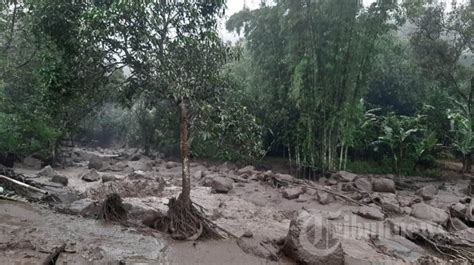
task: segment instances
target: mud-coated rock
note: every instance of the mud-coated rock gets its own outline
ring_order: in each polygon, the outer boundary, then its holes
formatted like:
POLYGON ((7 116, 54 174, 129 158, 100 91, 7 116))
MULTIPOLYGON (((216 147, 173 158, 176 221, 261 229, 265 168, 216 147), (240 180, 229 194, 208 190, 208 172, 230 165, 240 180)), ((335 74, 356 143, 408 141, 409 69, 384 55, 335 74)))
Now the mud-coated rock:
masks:
POLYGON ((339 171, 332 175, 332 178, 336 179, 337 181, 344 182, 352 182, 357 176, 358 175, 345 171, 339 171))
POLYGON ((364 206, 362 207, 355 213, 365 218, 374 220, 378 220, 382 221, 384 218, 384 214, 378 209, 374 207, 364 206))
POLYGON ((102 178, 102 182, 106 183, 105 182, 113 181, 117 180, 116 176, 109 174, 105 174, 100 178, 102 178))
POLYGON ((37 170, 41 169, 42 163, 42 161, 33 157, 29 156, 23 160, 23 165, 29 168, 37 170))
POLYGON ((59 175, 52 167, 48 165, 49 166, 44 167, 41 171, 39 171, 37 175, 41 177, 47 177, 51 178, 57 175, 59 175))
POLYGON ((202 179, 202 178, 204 175, 202 170, 198 170, 196 171, 192 174, 192 178, 198 180, 202 179))
POLYGON ((285 188, 282 193, 283 198, 285 198, 289 200, 297 199, 300 195, 304 193, 304 190, 300 187, 294 187, 292 188, 285 188))
POLYGON ((381 192, 396 193, 396 188, 395 183, 393 180, 385 178, 378 178, 372 180, 372 190, 376 192, 381 192))
POLYGON ((432 183, 421 188, 416 191, 416 194, 423 198, 425 200, 431 200, 438 192, 438 188, 434 185, 432 183))
POLYGON ((58 207, 58 211, 65 213, 76 215, 80 215, 86 217, 92 217, 96 215, 98 213, 99 205, 97 201, 88 198, 84 198, 65 205, 62 205, 58 207))
POLYGON ((244 235, 238 239, 237 242, 238 246, 246 253, 258 257, 275 261, 279 259, 278 251, 279 253, 279 247, 273 242, 269 239, 265 237, 258 236, 254 236, 250 237, 244 235))
POLYGON ((291 220, 288 234, 287 234, 283 248, 283 252, 289 257, 293 259, 299 264, 318 265, 316 264, 335 265, 340 265, 344 264, 344 254, 341 242, 333 233, 331 225, 321 220, 325 220, 320 216, 314 216, 303 210, 296 217, 291 220))
POLYGON ((100 180, 100 176, 96 170, 94 169, 92 169, 87 171, 81 175, 81 179, 87 182, 93 182, 98 181, 100 180))
POLYGON ((227 193, 231 190, 233 189, 233 183, 232 179, 218 176, 219 177, 214 177, 212 183, 212 189, 217 193, 227 193))
POLYGON ((367 178, 357 177, 353 182, 354 187, 355 187, 359 190, 366 192, 371 192, 372 190, 372 184, 367 178))
POLYGON ((429 221, 443 225, 447 223, 449 216, 447 212, 441 209, 437 208, 434 207, 424 203, 417 203, 412 206, 412 210, 411 214, 412 216, 420 219, 429 221))
POLYGON ((326 205, 335 201, 335 199, 333 195, 323 191, 318 191, 318 200, 320 204, 325 205, 326 205))
POLYGON ((245 166, 247 167, 242 168, 237 171, 239 173, 237 174, 242 174, 246 173, 251 174, 255 171, 255 168, 252 166, 245 166))
POLYGON ((91 169, 101 170, 104 164, 103 159, 101 157, 97 156, 92 156, 89 161, 88 164, 88 168, 91 169))
POLYGON ((124 198, 123 201, 123 205, 124 207, 127 211, 129 217, 136 219, 145 219, 149 217, 157 214, 158 212, 159 211, 154 208, 149 206, 144 203, 137 198, 124 198))
POLYGON ((64 176, 58 175, 56 175, 52 177, 51 181, 53 182, 62 184, 63 186, 67 186, 68 184, 68 178, 64 176))

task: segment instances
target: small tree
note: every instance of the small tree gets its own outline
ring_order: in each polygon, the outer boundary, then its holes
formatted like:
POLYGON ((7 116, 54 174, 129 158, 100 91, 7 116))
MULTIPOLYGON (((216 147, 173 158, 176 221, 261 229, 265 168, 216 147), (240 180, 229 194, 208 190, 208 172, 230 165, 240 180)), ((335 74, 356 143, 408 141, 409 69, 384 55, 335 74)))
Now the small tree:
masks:
POLYGON ((471 116, 469 115, 469 111, 466 106, 458 102, 456 110, 447 110, 448 117, 451 121, 451 130, 454 135, 452 139, 452 144, 455 150, 462 154, 462 164, 463 162, 462 172, 470 172, 472 163, 471 158, 472 151, 474 147, 474 136, 472 128, 473 125, 471 116))

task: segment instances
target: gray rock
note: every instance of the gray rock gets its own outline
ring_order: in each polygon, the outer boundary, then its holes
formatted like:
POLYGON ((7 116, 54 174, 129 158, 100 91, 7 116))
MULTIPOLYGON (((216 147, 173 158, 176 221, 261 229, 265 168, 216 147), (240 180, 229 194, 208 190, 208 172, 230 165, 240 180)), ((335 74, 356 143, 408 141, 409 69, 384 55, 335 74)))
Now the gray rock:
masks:
POLYGON ((127 211, 129 217, 134 219, 138 219, 142 220, 148 217, 153 216, 159 213, 159 211, 154 208, 147 205, 141 201, 137 198, 124 198, 123 201, 123 205, 124 207, 127 211))
POLYGON ((84 198, 62 206, 59 206, 59 211, 65 213, 76 215, 80 215, 86 217, 92 217, 96 215, 98 213, 99 205, 97 201, 88 198, 84 198))
POLYGON ((338 184, 337 180, 333 179, 330 179, 326 181, 327 185, 334 186, 332 185, 337 185, 338 184))
POLYGON ((237 241, 238 246, 246 253, 254 256, 275 261, 279 260, 279 247, 269 239, 264 237, 249 237, 241 236, 237 241))
POLYGON ((217 193, 228 193, 229 191, 233 189, 233 182, 231 179, 223 177, 214 177, 212 183, 212 189, 217 193))
POLYGON ((56 175, 52 177, 51 181, 53 182, 62 184, 63 186, 67 186, 68 184, 68 178, 64 176, 56 175))
POLYGON ((421 188, 416 191, 416 194, 423 198, 425 200, 431 200, 438 192, 438 188, 434 185, 432 183, 421 188))
POLYGON ((208 176, 207 176, 201 179, 200 184, 205 187, 212 187, 213 182, 214 180, 214 176, 210 175, 208 176))
POLYGON ((407 262, 414 263, 423 256, 429 254, 425 250, 404 237, 394 235, 389 238, 379 237, 373 239, 372 241, 375 246, 380 249, 384 249, 385 253, 395 256, 402 259, 407 262))
POLYGON ((384 214, 378 209, 374 207, 363 206, 355 213, 365 218, 370 219, 377 220, 381 221, 384 220, 384 214))
POLYGON ((153 161, 149 160, 141 159, 142 160, 134 161, 130 161, 127 163, 128 167, 129 167, 136 171, 138 170, 143 171, 152 171, 153 169, 153 161))
POLYGON ((249 238, 253 237, 253 233, 252 232, 248 230, 249 231, 247 231, 241 236, 249 238))
POLYGON ((106 182, 113 181, 117 180, 116 176, 108 174, 103 174, 101 178, 102 178, 102 182, 106 182))
POLYGON ((41 169, 42 165, 42 161, 38 159, 34 158, 30 156, 27 156, 23 161, 23 165, 29 168, 37 170, 41 169))
POLYGON ((103 159, 101 157, 97 156, 92 156, 89 161, 88 166, 89 169, 93 169, 100 170, 103 168, 104 164, 103 159))
POLYGON ((152 179, 152 178, 147 176, 144 171, 138 170, 137 170, 127 175, 127 178, 131 180, 150 179, 152 179))
POLYGON ((339 171, 332 175, 332 177, 336 180, 342 182, 352 182, 357 176, 358 175, 345 171, 339 171))
POLYGON ((344 253, 341 242, 333 233, 333 228, 329 223, 316 221, 314 220, 325 220, 320 216, 313 216, 305 211, 300 211, 296 217, 291 220, 289 231, 286 237, 283 251, 286 255, 294 260, 299 264, 309 264, 314 265, 318 264, 333 265, 340 265, 344 264, 344 253))
POLYGON ((165 168, 170 169, 176 167, 180 166, 179 165, 179 163, 173 161, 169 161, 165 163, 165 168))
POLYGON ((366 192, 371 192, 372 190, 372 184, 367 178, 357 177, 353 182, 354 187, 355 187, 360 190, 366 192))
POLYGON ((304 193, 304 190, 300 187, 294 187, 292 188, 286 188, 284 189, 282 194, 283 196, 283 198, 285 198, 289 200, 297 199, 300 195, 304 193))
POLYGON ((372 180, 372 190, 376 192, 381 192, 396 193, 396 188, 395 183, 393 180, 385 178, 377 178, 372 180))
POLYGON ((95 169, 91 169, 81 175, 81 179, 87 182, 93 182, 98 181, 100 180, 100 176, 96 170, 95 169))
POLYGON ((192 174, 192 178, 198 180, 203 179, 201 178, 205 175, 203 175, 203 171, 202 170, 198 170, 196 171, 192 174))
POLYGON ((59 175, 52 167, 48 165, 49 166, 44 167, 42 170, 37 173, 38 176, 43 177, 47 177, 51 178, 57 175, 59 175))
POLYGON ((442 225, 446 224, 449 218, 449 216, 447 212, 441 209, 433 207, 424 203, 417 203, 412 206, 412 209, 411 216, 424 220, 431 221, 435 223, 442 224, 442 225))
POLYGON ((247 167, 242 168, 237 171, 239 173, 237 174, 242 174, 246 173, 251 174, 255 171, 255 168, 252 166, 245 166, 247 167))
POLYGON ((326 205, 335 201, 335 199, 333 195, 323 191, 318 191, 318 200, 320 204, 325 205, 326 205))

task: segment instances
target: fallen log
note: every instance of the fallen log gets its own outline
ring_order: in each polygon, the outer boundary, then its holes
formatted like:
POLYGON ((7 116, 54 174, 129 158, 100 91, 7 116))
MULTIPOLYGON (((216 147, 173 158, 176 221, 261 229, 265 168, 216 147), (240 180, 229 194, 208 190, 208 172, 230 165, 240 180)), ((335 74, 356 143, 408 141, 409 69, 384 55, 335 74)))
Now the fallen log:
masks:
POLYGON ((55 265, 57 260, 62 252, 65 252, 66 245, 65 243, 58 247, 55 247, 51 253, 45 260, 42 264, 43 265, 55 265))
POLYGON ((48 194, 48 192, 30 185, 27 184, 11 178, 1 175, 0 174, 0 179, 2 179, 19 186, 35 191, 43 194, 46 195, 48 194))

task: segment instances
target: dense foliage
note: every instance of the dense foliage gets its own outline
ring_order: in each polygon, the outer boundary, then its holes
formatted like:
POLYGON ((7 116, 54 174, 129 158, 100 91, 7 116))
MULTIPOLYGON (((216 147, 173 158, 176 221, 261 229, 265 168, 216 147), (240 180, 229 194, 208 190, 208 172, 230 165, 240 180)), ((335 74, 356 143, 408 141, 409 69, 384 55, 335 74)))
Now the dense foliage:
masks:
POLYGON ((254 162, 268 155, 288 157, 290 165, 296 165, 297 172, 315 174, 330 170, 347 169, 390 172, 398 174, 411 174, 418 170, 435 166, 433 162, 448 151, 464 163, 463 171, 470 171, 474 142, 473 126, 474 111, 473 8, 468 1, 454 4, 437 1, 404 1, 375 1, 367 7, 354 0, 291 0, 265 1, 255 11, 245 8, 228 19, 225 27, 243 37, 234 45, 227 45, 220 39, 217 29, 219 18, 224 15, 225 1, 179 1, 167 3, 160 1, 97 1, 17 0, 0 2, 0 153, 21 158, 32 153, 53 160, 62 141, 71 139, 87 144, 142 147, 147 154, 155 150, 178 156, 185 135, 191 156, 254 162))

